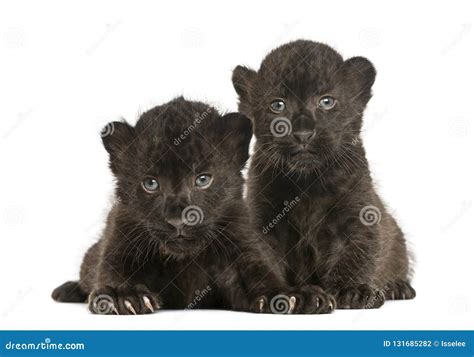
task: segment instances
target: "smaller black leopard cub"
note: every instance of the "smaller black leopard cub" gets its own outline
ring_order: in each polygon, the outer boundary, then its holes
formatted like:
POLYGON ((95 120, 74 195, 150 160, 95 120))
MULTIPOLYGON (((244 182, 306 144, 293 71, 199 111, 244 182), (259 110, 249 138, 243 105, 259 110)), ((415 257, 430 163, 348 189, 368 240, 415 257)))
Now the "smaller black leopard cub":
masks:
POLYGON ((180 97, 164 105, 156 107, 143 114, 134 127, 124 122, 114 122, 107 125, 103 133, 103 143, 110 156, 110 167, 116 179, 116 200, 109 214, 103 236, 88 251, 84 257, 78 282, 68 282, 55 289, 52 294, 53 299, 63 302, 88 302, 90 312, 104 314, 141 314, 150 313, 162 308, 171 309, 228 309, 253 312, 316 313, 330 313, 335 302, 320 294, 317 287, 307 286, 295 291, 287 286, 283 273, 271 249, 250 230, 247 210, 242 198, 243 180, 241 169, 248 159, 248 150, 252 132, 251 121, 241 114, 233 113, 222 116, 213 108, 203 103, 187 101, 180 97))

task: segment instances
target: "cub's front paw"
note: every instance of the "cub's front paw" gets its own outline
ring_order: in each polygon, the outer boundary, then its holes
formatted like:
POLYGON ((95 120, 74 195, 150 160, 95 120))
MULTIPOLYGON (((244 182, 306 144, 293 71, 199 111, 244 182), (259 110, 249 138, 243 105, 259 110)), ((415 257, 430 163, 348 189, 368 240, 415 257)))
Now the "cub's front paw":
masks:
POLYGON ((257 312, 280 314, 323 314, 330 313, 336 308, 336 301, 334 297, 326 292, 318 286, 309 285, 285 293, 274 295, 269 300, 267 296, 260 297, 257 301, 257 312))
POLYGON ((89 309, 92 313, 99 314, 133 315, 140 314, 147 314, 155 312, 161 308, 161 301, 158 295, 150 292, 148 288, 143 285, 137 285, 133 287, 126 287, 114 288, 107 286, 97 289, 90 294, 88 300, 88 305, 89 309))
POLYGON ((399 300, 412 299, 416 297, 416 292, 412 286, 406 281, 399 280, 391 283, 387 284, 385 295, 387 300, 399 300))
POLYGON ((337 306, 340 309, 372 309, 381 307, 385 301, 385 297, 383 292, 372 288, 368 284, 363 284, 358 286, 345 288, 341 290, 336 294, 337 306))

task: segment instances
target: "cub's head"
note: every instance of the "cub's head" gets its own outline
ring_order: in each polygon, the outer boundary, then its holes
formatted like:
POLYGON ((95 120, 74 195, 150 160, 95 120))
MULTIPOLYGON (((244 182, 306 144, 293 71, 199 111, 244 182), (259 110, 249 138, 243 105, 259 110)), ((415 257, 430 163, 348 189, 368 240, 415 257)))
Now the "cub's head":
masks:
POLYGON ((263 61, 258 72, 242 66, 234 68, 232 80, 239 97, 239 110, 252 119, 257 140, 256 152, 285 165, 291 170, 300 171, 314 170, 328 164, 340 150, 348 147, 359 134, 362 122, 362 113, 371 96, 371 88, 374 82, 376 73, 372 64, 364 57, 354 57, 344 61, 340 54, 326 45, 310 41, 299 40, 284 45, 270 52, 263 61))
POLYGON ((229 209, 242 199, 243 180, 241 170, 248 158, 248 148, 252 133, 251 121, 241 114, 235 113, 222 116, 213 108, 203 103, 186 101, 182 98, 178 98, 168 103, 155 108, 143 114, 134 127, 124 122, 111 122, 103 130, 103 143, 110 156, 110 167, 117 179, 117 195, 127 216, 131 217, 160 241, 161 251, 178 256, 192 255, 204 248, 216 236, 222 222, 228 223, 234 217, 227 217, 229 209))

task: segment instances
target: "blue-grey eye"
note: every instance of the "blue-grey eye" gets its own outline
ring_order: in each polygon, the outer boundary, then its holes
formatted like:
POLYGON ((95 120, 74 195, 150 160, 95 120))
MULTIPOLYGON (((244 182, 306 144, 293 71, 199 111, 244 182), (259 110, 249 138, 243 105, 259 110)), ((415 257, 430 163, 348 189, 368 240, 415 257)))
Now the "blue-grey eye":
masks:
POLYGON ((283 112, 286 108, 286 104, 285 103, 282 99, 279 99, 274 101, 270 104, 270 108, 274 113, 279 114, 283 112))
POLYGON ((201 174, 197 176, 195 180, 195 184, 198 188, 203 189, 207 188, 212 184, 213 178, 211 175, 207 174, 201 174))
POLYGON ((153 177, 145 177, 142 182, 142 186, 145 191, 149 193, 153 193, 159 190, 159 183, 157 179, 153 177))
POLYGON ((331 109, 335 106, 336 102, 336 100, 334 97, 326 95, 326 96, 321 97, 318 104, 321 109, 327 110, 331 109))

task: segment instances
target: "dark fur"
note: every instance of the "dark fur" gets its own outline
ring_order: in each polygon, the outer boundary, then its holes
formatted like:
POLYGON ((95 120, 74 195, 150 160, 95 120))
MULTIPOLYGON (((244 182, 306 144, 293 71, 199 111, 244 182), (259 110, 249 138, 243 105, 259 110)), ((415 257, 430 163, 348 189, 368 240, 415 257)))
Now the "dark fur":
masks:
POLYGON ((222 116, 214 109, 202 103, 185 101, 182 97, 144 113, 134 127, 124 122, 113 122, 106 127, 103 143, 110 156, 110 167, 117 180, 116 196, 117 200, 110 212, 102 238, 87 251, 81 269, 80 282, 67 282, 53 291, 53 299, 60 301, 86 301, 88 295, 91 312, 98 312, 94 302, 102 296, 112 297, 115 308, 106 313, 130 314, 125 301, 131 302, 136 313, 152 312, 144 303, 144 295, 152 301, 153 309, 216 308, 261 312, 269 312, 269 299, 278 294, 295 295, 297 302, 294 312, 328 312, 329 298, 316 287, 306 287, 296 291, 288 288, 275 257, 268 253, 262 253, 269 248, 249 228, 247 211, 242 198, 243 179, 240 171, 248 158, 248 148, 252 133, 251 122, 245 116, 235 113, 222 116), (181 219, 183 210, 190 205, 199 207, 203 213, 203 221, 196 225, 184 225, 184 238, 178 236, 177 229, 168 222, 181 219), (142 179, 149 175, 157 177, 160 183, 160 191, 152 194, 145 192, 141 186, 142 179), (213 177, 213 184, 204 191, 194 186, 194 177, 202 173, 210 173, 213 177))
POLYGON ((335 296, 339 308, 368 308, 381 306, 386 298, 393 299, 414 298, 415 292, 409 283, 409 261, 404 236, 394 219, 387 210, 374 189, 360 134, 363 112, 370 98, 376 72, 372 64, 366 58, 356 57, 346 60, 329 46, 311 41, 299 40, 279 47, 265 57, 258 72, 242 66, 236 67, 233 73, 233 84, 239 96, 239 110, 252 119, 257 140, 249 171, 248 198, 255 229, 267 231, 265 235, 284 259, 292 285, 316 284, 335 296), (270 129, 273 119, 283 116, 291 121, 293 134, 282 137, 273 136, 270 129), (360 218, 361 210, 370 205, 377 207, 381 214, 381 222, 365 226, 360 218), (286 202, 291 202, 297 195, 300 200, 272 230, 267 225, 281 212, 286 202), (335 108, 325 111, 317 105, 319 98, 327 93, 337 99, 335 108), (296 139, 295 132, 314 129, 315 135, 304 148, 296 139), (269 108, 270 102, 280 97, 288 104, 285 112, 275 115, 269 108))

